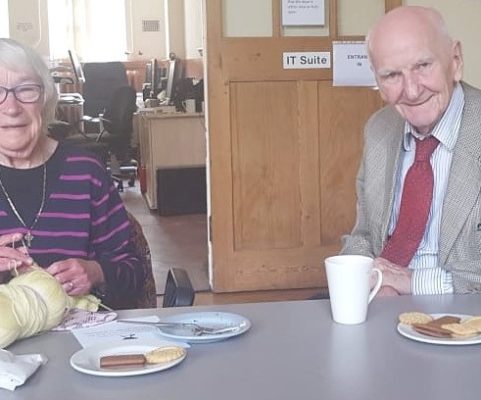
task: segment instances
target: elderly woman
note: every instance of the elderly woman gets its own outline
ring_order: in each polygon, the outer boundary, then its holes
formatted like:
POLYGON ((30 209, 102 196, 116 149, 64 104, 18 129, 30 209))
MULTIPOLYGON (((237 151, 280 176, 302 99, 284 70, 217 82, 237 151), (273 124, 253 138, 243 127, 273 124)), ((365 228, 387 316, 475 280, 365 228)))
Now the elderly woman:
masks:
POLYGON ((54 84, 47 67, 43 61, 34 51, 11 39, 0 39, 0 280, 5 281, 9 270, 13 268, 23 269, 35 262, 55 277, 69 295, 79 295, 91 293, 102 296, 103 303, 113 308, 124 307, 141 292, 144 279, 143 268, 130 243, 131 228, 123 204, 104 167, 94 155, 84 150, 65 146, 47 136, 47 128, 54 118, 57 96, 54 84))

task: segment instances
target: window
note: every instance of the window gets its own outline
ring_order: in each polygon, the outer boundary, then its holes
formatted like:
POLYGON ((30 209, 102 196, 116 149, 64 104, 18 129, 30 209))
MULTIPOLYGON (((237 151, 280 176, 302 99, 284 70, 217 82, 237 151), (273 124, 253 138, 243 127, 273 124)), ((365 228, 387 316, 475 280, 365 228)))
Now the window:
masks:
POLYGON ((82 60, 91 62, 110 61, 122 61, 126 59, 127 42, 126 23, 125 0, 48 0, 49 38, 51 58, 55 59, 66 58, 68 49, 74 49, 82 60))
POLYGON ((74 24, 72 2, 71 0, 48 0, 49 37, 50 58, 54 60, 68 58, 68 50, 74 48, 74 34, 73 30, 74 24))
POLYGON ((9 21, 8 4, 8 0, 0 0, 0 37, 7 38, 9 37, 9 21))

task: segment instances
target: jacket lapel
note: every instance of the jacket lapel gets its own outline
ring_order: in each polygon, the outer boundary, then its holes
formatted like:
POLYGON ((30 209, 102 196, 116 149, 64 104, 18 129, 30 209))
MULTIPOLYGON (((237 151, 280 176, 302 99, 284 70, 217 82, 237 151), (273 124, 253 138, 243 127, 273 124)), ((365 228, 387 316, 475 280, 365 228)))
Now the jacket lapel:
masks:
POLYGON ((386 161, 385 186, 387 190, 383 206, 383 219, 384 223, 382 227, 382 235, 383 247, 385 239, 387 241, 389 223, 394 199, 394 195, 401 150, 402 152, 402 147, 404 126, 404 122, 400 121, 394 128, 394 134, 390 136, 390 142, 387 148, 386 161))
POLYGON ((373 209, 382 211, 378 215, 373 217, 378 219, 377 223, 372 225, 381 228, 376 233, 377 237, 373 237, 374 254, 380 254, 387 240, 389 223, 391 213, 398 167, 402 146, 404 126, 404 122, 398 115, 396 111, 389 130, 383 134, 383 139, 386 143, 380 143, 379 152, 385 152, 383 162, 379 164, 385 168, 379 170, 380 185, 376 185, 375 189, 375 193, 370 193, 369 198, 373 201, 375 205, 373 209), (382 189, 383 192, 378 191, 382 189))

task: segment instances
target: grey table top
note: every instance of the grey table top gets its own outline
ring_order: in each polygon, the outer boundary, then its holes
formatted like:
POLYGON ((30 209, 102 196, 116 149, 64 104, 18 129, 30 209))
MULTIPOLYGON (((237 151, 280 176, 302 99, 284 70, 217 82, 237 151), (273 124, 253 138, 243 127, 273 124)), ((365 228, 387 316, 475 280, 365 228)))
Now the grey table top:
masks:
POLYGON ((81 347, 70 333, 61 332, 49 333, 15 343, 8 349, 17 354, 39 352, 46 354, 50 360, 25 384, 12 393, 0 389, 0 399, 5 400, 67 399, 72 400, 197 399, 215 400, 220 399, 238 400, 242 399, 277 400, 310 399, 314 400, 343 399, 434 399, 479 398, 481 391, 481 345, 449 346, 419 343, 401 336, 396 330, 398 313, 415 310, 435 313, 456 313, 481 315, 481 295, 441 296, 406 296, 395 298, 377 298, 371 303, 367 323, 355 326, 345 326, 332 323, 329 302, 324 300, 230 305, 176 309, 143 310, 122 312, 123 317, 153 314, 164 315, 189 311, 227 311, 242 314, 252 322, 251 330, 241 336, 217 343, 192 345, 184 362, 169 370, 142 376, 121 378, 108 378, 85 375, 74 370, 69 366, 69 357, 81 347))

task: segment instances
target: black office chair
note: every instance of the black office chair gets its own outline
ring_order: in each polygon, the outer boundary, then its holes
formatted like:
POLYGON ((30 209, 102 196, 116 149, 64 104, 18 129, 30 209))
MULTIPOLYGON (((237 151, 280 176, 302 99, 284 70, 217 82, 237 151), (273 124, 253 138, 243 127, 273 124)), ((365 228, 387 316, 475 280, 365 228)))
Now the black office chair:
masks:
MULTIPOLYGON (((92 62, 83 64, 83 72, 85 79, 82 89, 84 101, 83 110, 83 114, 95 118, 105 110, 110 104, 112 97, 116 90, 122 87, 128 86, 128 80, 125 66, 120 62, 92 62)), ((86 119, 82 122, 84 123, 83 132, 97 132, 96 122, 91 122, 86 119)))
POLYGON ((128 176, 129 182, 129 186, 133 186, 137 175, 137 162, 132 158, 131 140, 133 129, 133 115, 136 110, 136 90, 129 86, 124 86, 116 89, 112 96, 108 105, 98 117, 83 116, 82 121, 86 121, 97 126, 97 133, 86 133, 79 129, 77 134, 72 135, 66 138, 64 142, 86 148, 96 153, 106 164, 110 171, 119 191, 123 191, 123 178, 128 176))
POLYGON ((181 268, 170 268, 167 277, 163 301, 163 307, 173 307, 192 306, 194 302, 195 294, 192 284, 186 271, 181 268))
POLYGON ((137 170, 138 164, 132 153, 131 141, 133 132, 133 115, 137 108, 136 103, 136 90, 128 85, 117 89, 114 93, 109 106, 101 116, 100 114, 101 129, 99 135, 99 142, 108 144, 112 157, 115 157, 116 166, 112 165, 115 159, 111 158, 110 168, 112 175, 117 182, 119 191, 123 191, 123 177, 128 177, 129 186, 133 186, 137 175, 137 170))

